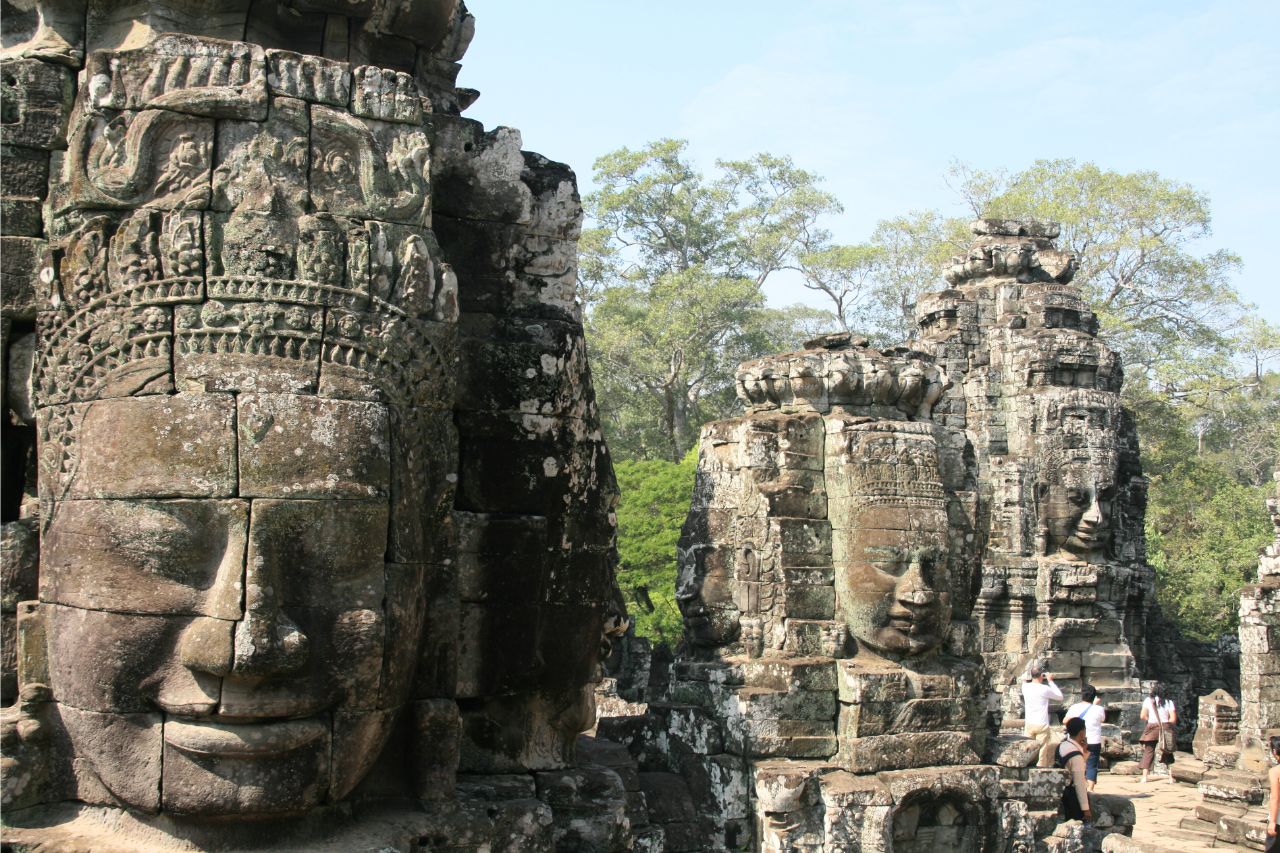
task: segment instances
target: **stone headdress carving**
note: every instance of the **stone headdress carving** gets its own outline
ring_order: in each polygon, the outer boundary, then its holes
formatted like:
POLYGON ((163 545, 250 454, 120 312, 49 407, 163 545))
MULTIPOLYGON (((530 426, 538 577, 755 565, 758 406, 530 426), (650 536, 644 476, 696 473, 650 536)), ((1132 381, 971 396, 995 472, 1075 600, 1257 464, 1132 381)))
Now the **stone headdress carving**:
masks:
POLYGON ((837 407, 895 419, 928 418, 932 407, 947 386, 946 374, 926 357, 905 348, 894 348, 882 352, 870 347, 866 340, 845 334, 834 334, 808 342, 804 351, 777 355, 745 362, 739 368, 735 376, 738 395, 752 413, 772 409, 827 412, 837 407))
POLYGON ((939 467, 937 447, 932 424, 896 421, 872 421, 844 426, 841 435, 844 451, 840 472, 845 481, 843 492, 853 504, 901 507, 944 507, 945 498, 939 467))
POLYGON ((352 89, 347 66, 317 58, 307 65, 252 45, 168 34, 142 50, 96 54, 89 60, 90 91, 80 106, 69 144, 67 196, 55 200, 71 227, 41 272, 50 302, 42 316, 37 388, 42 405, 197 387, 220 391, 247 387, 379 400, 407 407, 448 408, 451 398, 452 331, 457 315, 456 281, 423 226, 429 205, 424 176, 428 142, 421 128, 421 97, 407 99, 396 81, 367 81, 348 112, 320 102, 352 89), (385 97, 372 104, 368 93, 384 90, 385 97), (283 79, 298 91, 279 91, 283 79))

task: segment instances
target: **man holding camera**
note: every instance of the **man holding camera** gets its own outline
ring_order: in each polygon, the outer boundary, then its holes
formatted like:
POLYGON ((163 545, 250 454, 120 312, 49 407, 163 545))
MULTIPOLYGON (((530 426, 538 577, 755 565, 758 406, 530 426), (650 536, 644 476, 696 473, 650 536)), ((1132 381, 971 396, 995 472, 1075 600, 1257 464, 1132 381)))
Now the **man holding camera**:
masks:
POLYGON ((1021 686, 1024 703, 1024 734, 1040 743, 1039 767, 1052 767, 1054 760, 1054 746, 1051 742, 1052 738, 1049 711, 1050 701, 1060 701, 1064 698, 1061 691, 1053 682, 1052 676, 1045 672, 1039 664, 1033 664, 1029 672, 1029 680, 1023 682, 1021 686))

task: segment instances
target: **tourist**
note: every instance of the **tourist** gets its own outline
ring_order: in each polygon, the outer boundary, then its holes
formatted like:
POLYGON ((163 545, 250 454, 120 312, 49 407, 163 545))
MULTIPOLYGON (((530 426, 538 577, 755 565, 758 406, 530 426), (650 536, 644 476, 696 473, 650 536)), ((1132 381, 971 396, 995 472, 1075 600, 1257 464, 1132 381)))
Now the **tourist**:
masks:
POLYGON ((1084 720, 1087 740, 1086 777, 1088 781, 1088 789, 1091 793, 1096 788, 1102 739, 1101 726, 1105 720, 1105 710, 1094 686, 1085 684, 1082 690, 1082 701, 1073 704, 1066 712, 1065 719, 1079 718, 1084 720))
POLYGON ((1268 740, 1272 759, 1274 763, 1268 773, 1270 793, 1266 831, 1266 838, 1265 853, 1272 853, 1280 850, 1280 736, 1273 736, 1268 740))
POLYGON ((1063 697, 1061 690, 1053 683, 1052 676, 1044 672, 1041 666, 1033 664, 1029 673, 1029 680, 1023 683, 1021 687, 1024 703, 1024 733, 1041 744, 1038 767, 1052 767, 1053 759, 1052 731, 1050 726, 1049 707, 1050 701, 1061 701, 1063 697))
POLYGON ((1069 820, 1081 820, 1087 823, 1094 821, 1090 807, 1085 772, 1086 763, 1084 749, 1087 743, 1086 722, 1078 716, 1066 721, 1066 736, 1057 748, 1055 766, 1069 770, 1072 782, 1063 789, 1061 803, 1063 815, 1069 820))
MULTIPOLYGON (((1157 746, 1161 751, 1161 762, 1167 765, 1172 765, 1176 745, 1175 726, 1177 722, 1177 713, 1173 701, 1167 698, 1165 687, 1159 682, 1153 682, 1148 696, 1143 702, 1139 718, 1147 723, 1139 740, 1143 748, 1143 757, 1140 764, 1142 772, 1142 783, 1147 783, 1150 771, 1154 764, 1157 746)), ((1169 783, 1175 781, 1170 770, 1169 783)))

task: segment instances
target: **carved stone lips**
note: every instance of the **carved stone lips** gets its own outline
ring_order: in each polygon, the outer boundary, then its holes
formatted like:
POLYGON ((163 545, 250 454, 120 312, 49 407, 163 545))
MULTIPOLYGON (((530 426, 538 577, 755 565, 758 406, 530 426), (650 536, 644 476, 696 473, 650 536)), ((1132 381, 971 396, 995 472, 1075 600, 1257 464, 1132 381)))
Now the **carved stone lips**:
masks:
POLYGON ((906 632, 912 631, 914 629, 916 622, 915 616, 910 611, 902 610, 891 610, 887 615, 886 627, 906 632))
POLYGON ((304 719, 230 724, 205 721, 171 719, 164 724, 164 739, 167 744, 185 752, 204 755, 253 759, 273 756, 294 750, 326 735, 330 728, 327 720, 318 716, 304 719))

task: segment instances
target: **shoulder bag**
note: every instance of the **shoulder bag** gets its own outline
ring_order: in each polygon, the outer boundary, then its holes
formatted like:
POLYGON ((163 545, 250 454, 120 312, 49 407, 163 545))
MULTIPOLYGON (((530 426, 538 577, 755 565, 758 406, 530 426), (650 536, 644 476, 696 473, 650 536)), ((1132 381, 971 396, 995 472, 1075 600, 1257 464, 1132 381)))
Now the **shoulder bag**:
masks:
POLYGON ((1158 705, 1156 708, 1157 718, 1160 722, 1160 728, 1159 739, 1161 751, 1161 762, 1167 765, 1173 763, 1174 754, 1176 750, 1176 736, 1173 723, 1165 723, 1160 716, 1158 705))

